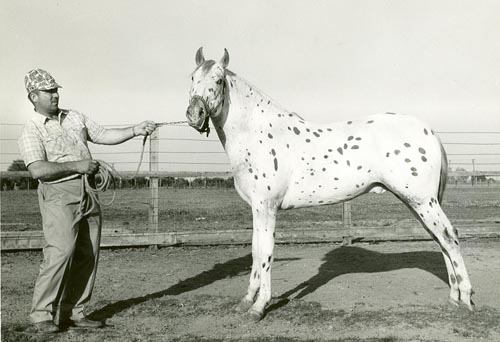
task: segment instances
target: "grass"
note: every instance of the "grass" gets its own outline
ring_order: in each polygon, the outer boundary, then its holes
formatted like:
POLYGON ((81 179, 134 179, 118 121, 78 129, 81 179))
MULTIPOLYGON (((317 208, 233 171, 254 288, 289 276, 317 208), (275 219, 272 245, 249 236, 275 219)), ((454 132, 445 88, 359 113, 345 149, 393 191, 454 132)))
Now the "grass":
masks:
MULTIPOLYGON (((159 192, 159 225, 160 231, 213 230, 251 229, 252 220, 250 207, 239 197, 234 189, 219 189, 215 188, 201 189, 189 189, 161 188, 159 192)), ((444 209, 452 223, 463 221, 500 220, 500 186, 454 187, 450 186, 445 194, 444 209)), ((110 206, 103 209, 105 228, 118 229, 135 232, 146 231, 148 222, 149 189, 124 189, 117 190, 115 202, 110 206)), ((352 219, 355 226, 371 225, 376 226, 391 225, 401 221, 414 220, 413 216, 405 206, 390 193, 378 194, 368 194, 352 200, 352 219)), ((1 192, 1 213, 2 231, 41 230, 41 221, 36 190, 1 192)), ((299 228, 311 228, 324 226, 333 227, 342 225, 342 205, 305 208, 278 212, 277 229, 299 228)), ((100 197, 107 202, 111 196, 110 192, 100 197)))

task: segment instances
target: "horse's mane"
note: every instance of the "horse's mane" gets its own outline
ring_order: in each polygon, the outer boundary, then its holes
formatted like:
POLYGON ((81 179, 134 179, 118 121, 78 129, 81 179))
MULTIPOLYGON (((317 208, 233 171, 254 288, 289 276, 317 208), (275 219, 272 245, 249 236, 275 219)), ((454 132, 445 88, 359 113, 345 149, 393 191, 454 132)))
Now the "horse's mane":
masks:
POLYGON ((288 113, 289 111, 287 110, 280 104, 260 89, 254 86, 254 85, 244 78, 228 69, 225 70, 226 77, 230 76, 229 77, 231 82, 231 78, 236 80, 238 82, 235 82, 234 86, 238 88, 238 84, 242 83, 253 91, 259 94, 264 100, 269 101, 275 106, 282 109, 283 111, 288 113))

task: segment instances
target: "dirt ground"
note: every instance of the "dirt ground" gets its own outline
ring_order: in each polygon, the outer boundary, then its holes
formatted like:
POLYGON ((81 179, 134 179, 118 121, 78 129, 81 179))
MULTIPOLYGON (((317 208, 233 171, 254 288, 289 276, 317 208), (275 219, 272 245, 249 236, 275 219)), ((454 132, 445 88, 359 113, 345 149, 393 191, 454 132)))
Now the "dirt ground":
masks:
POLYGON ((298 245, 280 245, 276 247, 273 271, 273 300, 263 320, 257 323, 251 322, 247 316, 234 312, 234 307, 245 293, 251 265, 250 246, 214 247, 178 247, 154 249, 102 250, 94 296, 88 311, 92 318, 107 319, 107 327, 99 330, 71 330, 51 335, 38 335, 32 332, 28 319, 33 284, 41 259, 41 252, 2 253, 2 341, 201 341, 362 341, 366 342, 423 341, 500 341, 500 239, 462 241, 462 250, 475 291, 476 310, 473 314, 463 307, 456 308, 448 304, 449 291, 444 261, 436 245, 431 242, 401 242, 370 244, 355 244, 348 247, 334 244, 298 245))

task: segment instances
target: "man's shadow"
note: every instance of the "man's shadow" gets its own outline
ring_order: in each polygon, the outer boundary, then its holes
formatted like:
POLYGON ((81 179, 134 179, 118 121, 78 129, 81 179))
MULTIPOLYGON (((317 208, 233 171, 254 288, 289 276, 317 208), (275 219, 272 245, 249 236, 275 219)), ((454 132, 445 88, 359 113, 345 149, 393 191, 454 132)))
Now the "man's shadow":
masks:
POLYGON ((316 275, 305 281, 279 296, 277 301, 268 308, 267 312, 275 310, 285 305, 290 301, 290 297, 295 294, 295 298, 300 299, 314 292, 319 288, 338 276, 351 273, 376 273, 411 268, 417 268, 428 272, 434 275, 448 285, 448 276, 443 255, 439 252, 420 251, 414 252, 392 253, 385 254, 364 249, 359 247, 349 246, 342 246, 327 253, 322 260, 323 262, 316 275))
MULTIPOLYGON (((316 290, 338 276, 351 273, 369 273, 384 272, 401 269, 412 268, 418 268, 433 274, 447 284, 447 273, 442 254, 438 252, 429 252, 425 251, 419 252, 390 253, 386 254, 375 252, 358 247, 346 247, 342 246, 334 249, 326 254, 322 260, 323 262, 316 275, 305 281, 278 297, 278 301, 270 306, 266 312, 275 310, 285 305, 290 301, 290 297, 295 294, 295 298, 302 298, 316 290)), ((252 262, 251 253, 247 255, 216 265, 211 269, 184 280, 164 290, 143 296, 123 300, 109 304, 91 314, 89 318, 101 320, 110 318, 122 311, 150 300, 168 295, 178 295, 198 289, 223 279, 236 277, 250 274, 252 262)), ((299 258, 277 258, 274 262, 299 260, 299 258)))

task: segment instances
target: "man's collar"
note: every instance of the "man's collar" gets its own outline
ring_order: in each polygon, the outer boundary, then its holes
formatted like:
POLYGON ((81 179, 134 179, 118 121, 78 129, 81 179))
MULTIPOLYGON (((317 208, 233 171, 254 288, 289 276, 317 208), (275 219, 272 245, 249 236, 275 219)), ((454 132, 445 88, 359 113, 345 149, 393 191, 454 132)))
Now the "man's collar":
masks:
MULTIPOLYGON (((50 119, 50 118, 46 116, 35 111, 35 113, 32 118, 35 122, 40 123, 45 125, 50 119)), ((60 122, 61 122, 61 118, 62 116, 66 116, 69 112, 69 110, 61 109, 58 115, 59 121, 60 122)))

